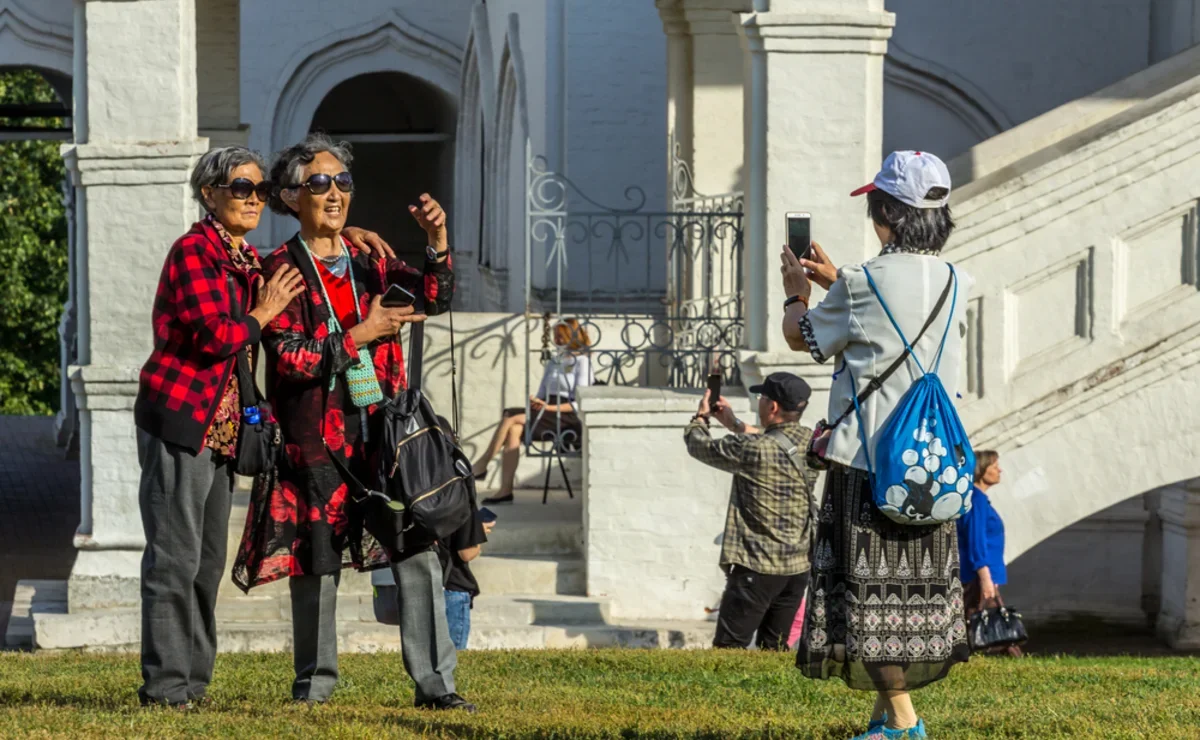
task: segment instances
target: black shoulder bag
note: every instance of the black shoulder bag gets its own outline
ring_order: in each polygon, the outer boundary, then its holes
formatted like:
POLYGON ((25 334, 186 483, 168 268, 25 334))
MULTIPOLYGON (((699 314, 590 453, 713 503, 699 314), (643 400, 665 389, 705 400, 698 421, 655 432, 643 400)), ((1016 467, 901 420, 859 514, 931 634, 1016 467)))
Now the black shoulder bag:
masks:
POLYGON ((901 355, 879 375, 870 381, 857 398, 857 403, 851 402, 842 414, 830 425, 823 419, 817 422, 806 452, 806 458, 809 468, 816 470, 825 470, 829 467, 825 455, 828 443, 833 431, 853 412, 856 406, 860 406, 890 378, 908 359, 912 350, 931 326, 942 309, 951 291, 954 281, 954 275, 952 271, 946 284, 926 321, 916 336, 901 355))
MULTIPOLYGON (((248 349, 244 347, 235 354, 235 368, 239 390, 239 400, 241 407, 241 416, 236 449, 236 472, 240 475, 251 477, 272 472, 277 466, 281 445, 281 430, 272 413, 270 406, 262 397, 257 388, 248 354, 248 349)), ((235 319, 242 318, 242 311, 237 297, 236 282, 231 274, 227 274, 231 305, 231 316, 235 319)))

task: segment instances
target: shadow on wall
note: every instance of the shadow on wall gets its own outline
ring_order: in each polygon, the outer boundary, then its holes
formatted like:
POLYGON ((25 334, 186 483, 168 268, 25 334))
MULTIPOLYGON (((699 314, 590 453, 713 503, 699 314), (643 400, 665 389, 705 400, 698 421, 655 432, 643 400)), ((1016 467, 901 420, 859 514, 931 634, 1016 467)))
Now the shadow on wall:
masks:
POLYGON ((1005 603, 1019 608, 1027 622, 1041 624, 1080 619, 1110 625, 1110 629, 1134 635, 1152 627, 1159 611, 1162 591, 1162 523, 1158 515, 1160 492, 1151 491, 1120 502, 1064 529, 1033 547, 1007 565, 1008 584, 1001 588, 1005 603))
POLYGON ((1194 47, 1092 94, 1065 104, 976 145, 948 163, 956 189, 952 202, 959 203, 984 190, 1021 175, 1048 162, 1077 150, 1132 123, 1171 105, 1200 88, 1200 47, 1194 47))

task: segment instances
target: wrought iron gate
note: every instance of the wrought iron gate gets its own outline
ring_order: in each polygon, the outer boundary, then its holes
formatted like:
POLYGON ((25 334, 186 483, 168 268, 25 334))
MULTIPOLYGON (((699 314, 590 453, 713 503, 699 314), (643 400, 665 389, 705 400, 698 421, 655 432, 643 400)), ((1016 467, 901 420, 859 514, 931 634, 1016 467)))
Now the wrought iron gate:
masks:
MULTIPOLYGON (((726 385, 741 385, 735 351, 742 345, 744 306, 742 285, 743 195, 739 191, 712 196, 695 193, 691 173, 672 146, 670 210, 646 211, 646 193, 635 185, 624 190, 625 206, 600 205, 567 177, 548 169, 545 158, 532 155, 527 144, 525 277, 527 358, 526 393, 532 396, 549 363, 572 363, 574 358, 553 343, 557 326, 577 323, 587 337, 587 355, 598 384, 685 388, 702 388, 711 368, 720 367, 726 385)), ((560 428, 543 440, 533 439, 535 411, 525 429, 528 453, 543 456, 577 449, 574 432, 560 428)))

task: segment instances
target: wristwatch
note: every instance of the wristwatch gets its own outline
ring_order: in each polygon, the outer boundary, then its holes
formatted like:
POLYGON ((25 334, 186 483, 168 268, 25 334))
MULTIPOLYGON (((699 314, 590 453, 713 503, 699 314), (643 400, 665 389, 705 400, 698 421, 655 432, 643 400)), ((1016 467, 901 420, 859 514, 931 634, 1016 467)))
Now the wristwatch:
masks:
POLYGON ((431 245, 426 245, 426 251, 427 259, 435 262, 439 260, 439 254, 435 247, 431 245))
POLYGON ((806 308, 809 307, 808 298, 797 294, 789 297, 785 301, 783 305, 785 310, 793 304, 799 302, 804 304, 806 308))

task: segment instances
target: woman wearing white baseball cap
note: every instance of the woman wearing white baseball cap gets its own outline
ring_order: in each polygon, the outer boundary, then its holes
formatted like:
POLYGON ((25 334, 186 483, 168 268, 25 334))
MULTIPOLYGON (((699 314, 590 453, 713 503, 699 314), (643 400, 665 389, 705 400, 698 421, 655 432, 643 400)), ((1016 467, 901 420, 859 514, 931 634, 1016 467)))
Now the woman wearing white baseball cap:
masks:
POLYGON ((851 194, 867 194, 867 209, 882 247, 880 254, 862 265, 835 266, 815 242, 811 260, 798 260, 786 246, 781 257, 786 300, 783 331, 791 349, 808 352, 819 362, 836 361, 827 419, 838 419, 828 430, 819 425, 809 457, 813 464, 827 465, 826 488, 815 541, 804 626, 796 666, 811 679, 841 678, 850 688, 877 692, 877 701, 864 738, 925 738, 925 728, 914 709, 908 693, 945 677, 953 665, 969 659, 955 524, 916 526, 897 524, 874 505, 869 482, 867 452, 860 443, 859 414, 847 412, 859 388, 862 431, 870 443, 920 372, 914 360, 931 369, 945 333, 941 381, 952 398, 956 393, 968 297, 973 280, 961 270, 952 271, 938 255, 954 228, 948 204, 952 181, 942 160, 925 152, 902 151, 891 154, 872 183, 851 194), (904 344, 869 283, 867 272, 906 337, 915 337, 912 355, 887 372, 905 353, 904 344), (829 291, 820 304, 809 307, 812 281, 829 291))

